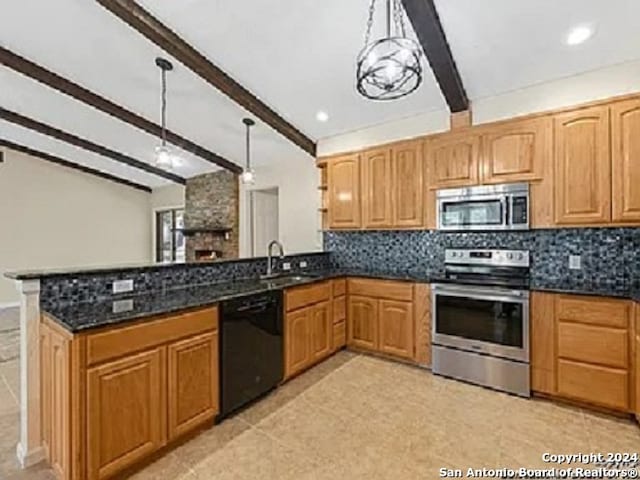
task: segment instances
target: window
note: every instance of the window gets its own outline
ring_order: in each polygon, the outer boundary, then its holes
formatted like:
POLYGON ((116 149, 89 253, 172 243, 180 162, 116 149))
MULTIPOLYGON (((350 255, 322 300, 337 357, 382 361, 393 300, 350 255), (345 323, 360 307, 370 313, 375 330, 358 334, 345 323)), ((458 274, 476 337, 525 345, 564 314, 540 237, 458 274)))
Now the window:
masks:
POLYGON ((184 228, 184 209, 170 209, 156 212, 156 262, 183 262, 185 259, 185 242, 183 232, 178 230, 184 228))

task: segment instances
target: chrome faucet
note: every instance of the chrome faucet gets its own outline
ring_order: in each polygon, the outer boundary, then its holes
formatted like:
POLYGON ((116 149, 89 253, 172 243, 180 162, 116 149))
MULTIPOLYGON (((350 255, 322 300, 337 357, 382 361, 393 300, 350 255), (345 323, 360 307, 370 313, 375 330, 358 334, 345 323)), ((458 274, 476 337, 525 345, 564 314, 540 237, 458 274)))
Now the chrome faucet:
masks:
POLYGON ((266 276, 269 277, 273 275, 272 257, 273 257, 272 251, 274 246, 277 246, 279 250, 279 258, 284 260, 284 256, 285 258, 283 245, 277 240, 272 240, 268 246, 268 260, 267 271, 266 276))

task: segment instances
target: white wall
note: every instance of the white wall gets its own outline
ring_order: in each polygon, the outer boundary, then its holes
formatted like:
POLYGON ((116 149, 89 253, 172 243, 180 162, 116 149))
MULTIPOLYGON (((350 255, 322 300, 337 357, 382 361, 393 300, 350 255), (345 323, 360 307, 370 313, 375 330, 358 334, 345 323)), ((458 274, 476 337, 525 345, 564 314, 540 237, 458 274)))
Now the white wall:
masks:
MULTIPOLYGON (((255 189, 278 188, 279 202, 279 226, 280 240, 283 244, 287 254, 301 253, 322 250, 322 237, 320 233, 321 224, 318 210, 320 206, 319 181, 319 172, 311 158, 295 158, 291 159, 269 161, 269 166, 256 166, 255 171, 256 183, 250 188, 255 189)), ((240 196, 240 257, 250 256, 251 249, 250 243, 249 213, 246 188, 241 185, 240 196)), ((257 256, 266 255, 266 244, 263 252, 257 252, 257 256)))
MULTIPOLYGON (((479 124, 549 110, 566 107, 587 102, 640 91, 640 61, 634 61, 540 84, 488 98, 472 100, 473 124, 479 124)), ((319 156, 329 155, 438 132, 449 129, 449 111, 431 111, 425 114, 318 140, 319 156)))
POLYGON ((150 261, 150 194, 9 150, 5 150, 4 161, 0 166, 0 305, 18 302, 18 295, 13 281, 4 278, 2 274, 7 271, 61 267, 76 267, 145 262, 150 261))

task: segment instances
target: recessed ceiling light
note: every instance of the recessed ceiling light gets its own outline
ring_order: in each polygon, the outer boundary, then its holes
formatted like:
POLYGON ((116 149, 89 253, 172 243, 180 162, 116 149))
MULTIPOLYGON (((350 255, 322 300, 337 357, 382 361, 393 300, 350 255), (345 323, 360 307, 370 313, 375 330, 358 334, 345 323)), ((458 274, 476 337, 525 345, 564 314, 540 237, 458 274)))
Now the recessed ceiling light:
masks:
POLYGON ((589 26, 579 26, 572 29, 568 35, 566 41, 567 44, 572 46, 581 44, 590 38, 593 34, 593 29, 589 26))
POLYGON ((318 111, 316 115, 316 119, 320 122, 327 122, 329 119, 329 114, 323 111, 318 111))

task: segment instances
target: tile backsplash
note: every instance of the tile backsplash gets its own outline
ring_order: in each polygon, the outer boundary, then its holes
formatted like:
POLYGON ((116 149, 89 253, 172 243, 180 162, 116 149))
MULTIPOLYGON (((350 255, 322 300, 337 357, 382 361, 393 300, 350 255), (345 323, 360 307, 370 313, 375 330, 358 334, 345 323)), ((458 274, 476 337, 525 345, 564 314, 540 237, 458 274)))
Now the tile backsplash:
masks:
POLYGON ((626 288, 640 273, 640 228, 574 228, 566 229, 533 230, 522 232, 495 232, 449 233, 433 231, 370 231, 326 232, 324 236, 324 249, 331 252, 332 265, 338 268, 351 269, 366 268, 393 271, 422 271, 434 275, 443 270, 444 251, 448 248, 488 248, 525 249, 531 252, 531 276, 533 285, 550 285, 565 282, 599 285, 608 285, 626 288), (569 255, 579 255, 581 259, 581 270, 569 270, 569 255))
MULTIPOLYGON (((201 285, 240 279, 254 278, 266 271, 267 258, 255 258, 212 262, 158 265, 141 268, 118 268, 105 272, 70 273, 41 277, 40 305, 46 305, 61 302, 83 302, 118 297, 113 295, 113 282, 121 280, 133 280, 135 290, 124 295, 138 294, 190 285, 201 285)), ((299 270, 299 262, 306 262, 308 271, 328 269, 330 263, 328 254, 322 252, 287 256, 284 260, 277 258, 273 259, 275 271, 280 271, 283 262, 289 262, 293 271, 299 270)))

